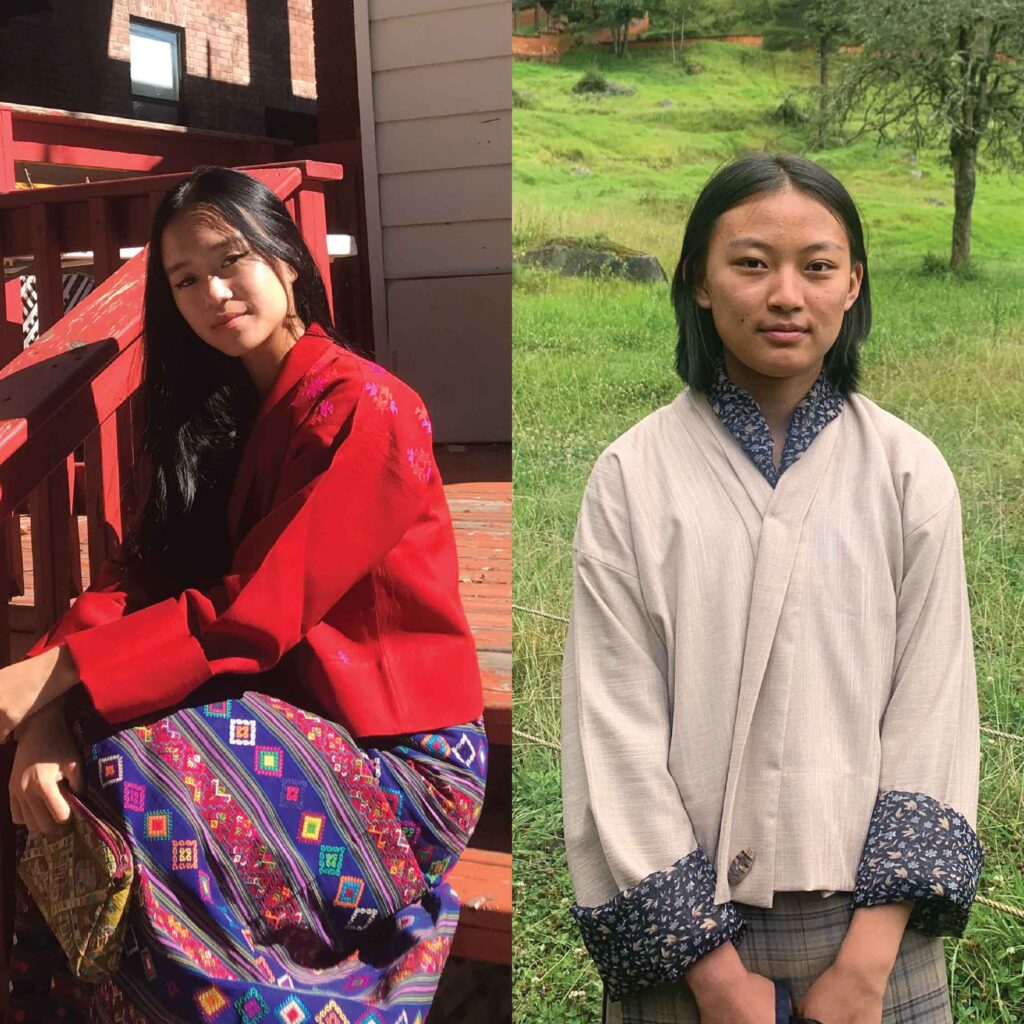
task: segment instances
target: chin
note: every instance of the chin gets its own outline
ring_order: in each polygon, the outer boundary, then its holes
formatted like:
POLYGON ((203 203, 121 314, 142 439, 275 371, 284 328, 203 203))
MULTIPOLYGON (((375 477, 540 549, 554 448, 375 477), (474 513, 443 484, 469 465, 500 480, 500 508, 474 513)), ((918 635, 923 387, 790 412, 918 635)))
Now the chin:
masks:
POLYGON ((770 357, 753 360, 749 366, 754 372, 766 377, 781 379, 812 375, 816 375, 822 364, 822 360, 818 358, 808 358, 806 353, 786 352, 773 353, 770 357))

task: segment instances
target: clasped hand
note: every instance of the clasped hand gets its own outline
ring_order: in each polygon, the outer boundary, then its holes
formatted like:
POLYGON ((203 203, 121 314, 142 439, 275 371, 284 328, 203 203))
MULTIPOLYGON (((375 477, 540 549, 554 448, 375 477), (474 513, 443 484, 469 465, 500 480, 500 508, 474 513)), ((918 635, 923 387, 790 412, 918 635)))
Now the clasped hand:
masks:
POLYGON ((13 823, 25 825, 31 833, 50 834, 70 818, 71 811, 63 787, 65 783, 78 795, 85 789, 81 754, 72 736, 66 720, 62 701, 58 700, 24 722, 20 731, 9 786, 11 813, 13 823))
POLYGON ((884 997, 887 985, 887 979, 860 972, 838 960, 817 978, 798 1005, 797 1011, 800 1016, 820 1021, 824 1024, 880 1024, 882 1017, 884 997))
MULTIPOLYGON (((701 1024, 775 1024, 775 985, 770 979, 747 970, 729 942, 702 960, 696 973, 691 969, 687 979, 697 1001, 701 1024)), ((860 970, 856 964, 837 959, 812 985, 796 1008, 797 1015, 826 1024, 881 1024, 884 996, 889 975, 877 972, 860 970)))

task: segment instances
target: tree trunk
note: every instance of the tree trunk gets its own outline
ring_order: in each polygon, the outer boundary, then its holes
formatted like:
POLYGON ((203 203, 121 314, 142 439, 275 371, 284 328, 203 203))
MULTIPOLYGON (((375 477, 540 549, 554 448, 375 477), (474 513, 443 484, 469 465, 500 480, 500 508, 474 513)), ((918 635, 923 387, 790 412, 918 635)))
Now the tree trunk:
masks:
POLYGON ((534 25, 536 34, 540 35, 540 22, 541 4, 537 1, 534 5, 534 25))
POLYGON ((518 33, 519 29, 519 8, 517 3, 513 8, 514 33, 518 33))
POLYGON ((826 141, 828 106, 829 72, 829 39, 823 35, 819 39, 819 77, 820 85, 818 131, 816 145, 818 149, 824 148, 826 141))
POLYGON ((619 55, 625 55, 628 49, 629 29, 629 18, 623 23, 622 38, 622 53, 619 55))
POLYGON ((677 60, 675 44, 675 40, 674 23, 670 27, 670 47, 671 45, 673 63, 675 64, 677 60))
POLYGON ((954 195, 955 205, 952 237, 951 260, 951 269, 956 271, 966 267, 970 258, 971 234, 971 218, 976 186, 976 164, 977 146, 953 136, 950 145, 954 175, 954 195))

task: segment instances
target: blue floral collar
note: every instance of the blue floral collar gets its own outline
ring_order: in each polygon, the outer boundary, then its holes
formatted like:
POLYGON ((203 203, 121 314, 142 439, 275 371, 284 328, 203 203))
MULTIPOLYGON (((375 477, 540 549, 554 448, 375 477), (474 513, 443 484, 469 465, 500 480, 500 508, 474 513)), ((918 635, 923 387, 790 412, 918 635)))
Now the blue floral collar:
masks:
POLYGON ((793 412, 788 429, 779 468, 773 464, 773 442, 767 422, 752 396, 729 379, 723 367, 708 397, 711 408, 772 486, 776 485, 782 473, 798 460, 825 426, 839 415, 844 405, 844 399, 823 370, 809 391, 793 412))

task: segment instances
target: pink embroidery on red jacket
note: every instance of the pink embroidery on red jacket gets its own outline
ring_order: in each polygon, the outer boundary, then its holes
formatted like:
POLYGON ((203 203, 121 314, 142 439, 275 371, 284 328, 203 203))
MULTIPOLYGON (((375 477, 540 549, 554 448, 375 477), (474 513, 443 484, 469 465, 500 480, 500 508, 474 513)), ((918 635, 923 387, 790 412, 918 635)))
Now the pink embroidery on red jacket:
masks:
POLYGON ((430 454, 422 448, 410 448, 407 449, 407 460, 414 476, 423 483, 429 482, 432 472, 432 462, 430 454))
POLYGON ((310 417, 310 423, 314 425, 325 421, 334 413, 334 403, 328 399, 324 399, 317 404, 313 413, 310 417))
POLYGON ((423 430, 429 435, 432 434, 432 425, 426 408, 422 405, 418 405, 414 411, 414 414, 423 430))
POLYGON ((370 396, 376 409, 380 412, 388 412, 392 414, 397 414, 398 406, 389 387, 377 383, 373 381, 367 381, 364 386, 366 391, 370 396))

